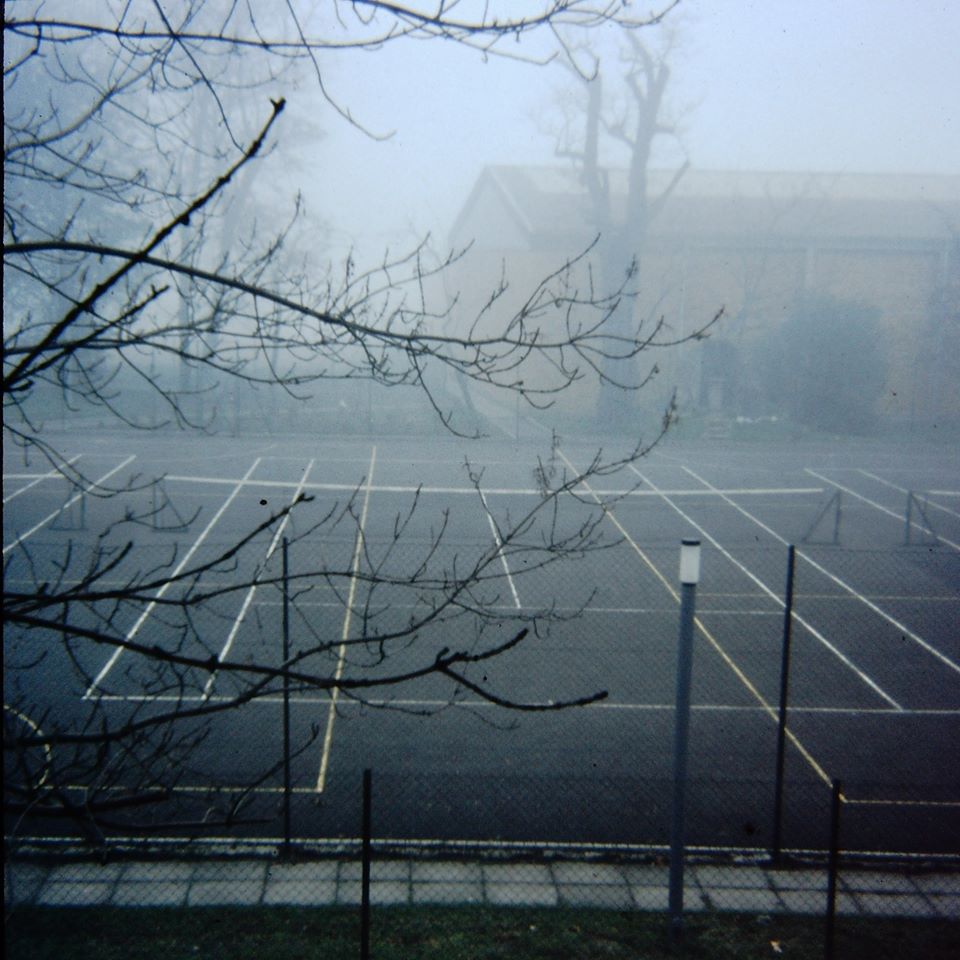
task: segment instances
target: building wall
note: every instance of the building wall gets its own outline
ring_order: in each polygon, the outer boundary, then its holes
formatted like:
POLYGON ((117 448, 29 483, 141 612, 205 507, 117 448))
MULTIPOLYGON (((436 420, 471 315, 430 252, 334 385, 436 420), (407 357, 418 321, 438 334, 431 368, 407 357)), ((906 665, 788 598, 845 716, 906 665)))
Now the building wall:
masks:
MULTIPOLYGON (((642 258, 636 317, 649 325, 664 317, 667 336, 681 338, 709 321, 721 305, 726 313, 707 343, 648 352, 649 363, 658 362, 664 387, 678 386, 685 401, 693 408, 704 399, 703 377, 715 378, 722 366, 709 360, 711 355, 739 356, 741 365, 729 368, 730 387, 722 394, 726 414, 760 415, 750 381, 751 355, 763 339, 772 337, 803 293, 826 294, 878 308, 888 364, 887 384, 876 411, 887 419, 920 424, 940 420, 960 421, 960 398, 951 366, 926 346, 937 298, 960 289, 960 257, 956 247, 941 240, 899 242, 888 238, 790 237, 781 239, 769 232, 761 236, 708 239, 651 236, 642 258)), ((562 246, 553 254, 520 248, 515 230, 496 223, 509 212, 491 203, 481 227, 485 243, 479 242, 447 282, 461 294, 456 322, 462 326, 484 306, 503 269, 510 289, 489 309, 481 324, 486 331, 505 323, 543 279, 562 262, 562 246)), ((557 400, 560 409, 581 410, 596 405, 596 387, 582 383, 557 400)), ((534 363, 526 374, 546 386, 558 381, 546 363, 534 363)), ((560 325, 560 319, 545 311, 539 322, 560 325)), ((580 251, 577 242, 569 242, 570 254, 580 251)), ((461 233, 468 233, 474 224, 461 223, 461 233)), ((582 266, 577 275, 585 285, 586 270, 582 266)), ((638 405, 650 401, 638 396, 638 405)))

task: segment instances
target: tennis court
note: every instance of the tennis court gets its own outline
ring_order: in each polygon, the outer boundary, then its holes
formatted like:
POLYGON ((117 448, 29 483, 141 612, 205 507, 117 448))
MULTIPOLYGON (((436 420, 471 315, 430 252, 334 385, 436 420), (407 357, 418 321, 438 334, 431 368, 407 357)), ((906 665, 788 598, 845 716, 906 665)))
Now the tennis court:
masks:
MULTIPOLYGON (((326 643, 329 675, 348 681, 419 669, 444 648, 469 650, 521 626, 454 612, 427 616, 413 643, 400 642, 385 658, 384 644, 349 641, 402 629, 429 607, 429 597, 396 581, 409 569, 463 571, 482 553, 496 558, 467 606, 524 617, 549 610, 553 618, 532 619, 526 640, 468 674, 502 697, 530 705, 607 693, 595 703, 561 712, 508 712, 436 673, 365 691, 295 693, 291 706, 292 742, 309 744, 292 761, 297 836, 354 835, 361 770, 372 768, 378 781, 378 830, 382 836, 662 845, 668 832, 679 595, 677 573, 680 538, 696 536, 703 546, 695 638, 690 743, 689 840, 696 845, 747 847, 769 843, 776 746, 788 544, 796 545, 786 762, 785 837, 794 848, 820 846, 833 778, 872 818, 851 845, 948 852, 960 832, 960 767, 950 760, 960 741, 960 463, 943 448, 816 444, 771 446, 667 443, 619 473, 595 477, 562 500, 555 536, 593 519, 608 546, 567 562, 523 568, 533 554, 501 546, 498 538, 542 497, 542 485, 587 468, 597 441, 487 439, 466 444, 454 438, 246 439, 106 433, 59 437, 61 451, 96 486, 82 497, 43 462, 7 450, 4 479, 4 551, 8 591, 81 579, 98 547, 102 563, 121 542, 133 544, 109 576, 120 585, 131 571, 185 569, 212 559, 302 493, 313 498, 258 534, 237 558, 208 572, 205 586, 279 571, 284 536, 293 589, 290 648, 326 643), (131 503, 154 514, 150 523, 130 524, 123 513, 131 503), (96 497, 99 485, 128 484, 124 497, 96 497), (297 578, 319 568, 338 571, 335 578, 297 578)), ((30 633, 10 634, 6 642, 5 712, 41 728, 84 713, 95 700, 108 711, 151 710, 232 696, 237 680, 217 670, 157 672, 135 655, 79 639, 32 662, 30 633)), ((130 640, 233 661, 282 662, 282 597, 275 585, 214 595, 183 627, 164 605, 165 591, 101 615, 130 640)), ((242 786, 282 754, 281 697, 278 692, 211 719, 209 733, 178 766, 177 788, 186 809, 204 807, 212 784, 242 786)), ((249 793, 246 811, 275 811, 282 781, 276 769, 249 793)), ((275 834, 275 821, 251 814, 243 831, 275 834)))

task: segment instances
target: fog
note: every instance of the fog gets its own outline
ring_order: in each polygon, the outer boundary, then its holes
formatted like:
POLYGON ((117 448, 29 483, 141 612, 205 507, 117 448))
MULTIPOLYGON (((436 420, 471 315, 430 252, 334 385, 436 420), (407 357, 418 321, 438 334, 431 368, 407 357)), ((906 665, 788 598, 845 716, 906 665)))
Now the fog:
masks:
MULTIPOLYGON (((960 8, 931 0, 905 6, 888 0, 813 0, 801 4, 785 0, 685 0, 662 24, 641 33, 652 49, 673 36, 668 112, 681 126, 680 145, 668 144, 653 166, 687 156, 695 167, 710 169, 960 173, 960 120, 956 92, 960 87, 960 62, 956 55, 960 8)), ((311 209, 331 222, 339 233, 366 242, 375 234, 390 237, 429 230, 444 239, 477 176, 486 164, 556 163, 553 138, 543 131, 559 89, 570 87, 569 74, 555 63, 544 68, 481 55, 446 44, 410 42, 388 46, 373 54, 331 56, 328 89, 372 133, 394 136, 377 143, 349 126, 316 99, 308 80, 290 99, 295 109, 316 110, 325 136, 314 148, 317 189, 307 192, 311 209)), ((542 53, 542 41, 530 53, 542 53)))
MULTIPOLYGON (((406 321, 409 294, 432 329, 463 336, 482 311, 486 331, 504 325, 541 281, 600 237, 600 243, 564 284, 594 284, 600 298, 616 292, 632 253, 641 261, 626 293, 637 298, 631 320, 661 327, 665 340, 693 337, 723 310, 706 343, 690 344, 623 369, 637 383, 656 367, 660 375, 641 399, 626 404, 658 416, 676 388, 684 416, 744 422, 801 417, 812 430, 829 429, 830 417, 787 395, 811 389, 801 370, 826 380, 847 372, 863 409, 833 426, 871 432, 885 421, 910 429, 960 423, 957 360, 960 349, 960 119, 958 115, 960 10, 953 4, 813 0, 808 3, 683 0, 657 24, 635 32, 654 64, 670 69, 655 115, 666 131, 652 138, 644 191, 625 179, 633 155, 621 138, 632 122, 624 33, 610 24, 586 32, 538 30, 501 40, 490 53, 438 38, 392 40, 369 50, 326 48, 286 64, 257 56, 225 58, 217 100, 170 85, 146 103, 139 127, 108 116, 105 142, 79 129, 76 150, 89 146, 128 187, 145 177, 154 193, 119 203, 85 183, 73 198, 59 187, 56 170, 8 179, 12 207, 22 203, 39 231, 55 237, 67 231, 135 244, 173 205, 168 197, 193 195, 221 171, 228 151, 255 136, 273 101, 286 100, 263 153, 232 182, 227 200, 201 233, 181 231, 171 253, 211 267, 232 258, 232 272, 260 276, 296 300, 305 292, 334 314, 355 296, 374 323, 406 321), (586 166, 569 155, 583 149, 587 77, 596 71, 603 81, 603 106, 590 195, 586 166), (258 243, 292 221, 293 228, 266 267, 257 260, 258 243), (469 252, 425 283, 418 274, 439 264, 452 248, 469 252), (376 304, 350 279, 367 272, 384 295, 376 304), (830 376, 816 357, 826 349, 842 361, 830 376), (402 266, 378 273, 387 250, 402 266), (832 340, 806 335, 818 324, 832 340), (841 319, 871 317, 866 326, 841 319)), ((64 114, 81 113, 86 90, 35 71, 30 83, 9 84, 4 103, 28 123, 48 123, 30 104, 46 95, 64 114)), ((340 344, 311 390, 327 392, 326 408, 373 409, 368 388, 339 382, 355 344, 340 344)), ((259 319, 256 303, 233 332, 246 344, 226 363, 252 362, 260 378, 302 331, 285 328, 271 345, 249 337, 259 319)), ((34 321, 56 317, 62 303, 23 274, 8 270, 9 288, 34 321)), ((301 27, 329 40, 353 40, 364 31, 356 18, 338 22, 328 7, 303 5, 301 27)), ((514 397, 440 377, 432 381, 471 410, 483 399, 513 409, 514 397)), ((576 388, 556 394, 558 416, 596 412, 597 395, 580 388, 581 356, 574 358, 576 388)), ((90 260, 82 271, 53 280, 70 299, 94 271, 106 277, 111 262, 90 260)), ((560 383, 534 355, 524 374, 528 390, 555 390, 560 383)), ((168 369, 162 357, 137 373, 144 382, 168 369)), ((106 45, 84 65, 110 72, 106 45)), ((183 333, 173 324, 159 339, 173 352, 183 333)), ((182 318, 201 307, 181 287, 182 318)), ((88 47, 80 43, 61 56, 83 62, 88 47)), ((551 320, 543 297, 534 319, 550 328, 551 320)), ((174 363, 168 368, 176 390, 188 384, 174 363)), ((268 29, 292 30, 285 13, 268 29)), ((301 359, 287 349, 290 377, 301 359)), ((815 389, 849 412, 849 402, 815 389)))
MULTIPOLYGON (((604 22, 628 0, 460 0, 237 3, 226 0, 22 0, 5 8, 4 372, 5 746, 15 778, 5 796, 6 847, 36 855, 50 834, 82 838, 103 865, 159 836, 162 855, 254 851, 260 870, 283 829, 281 855, 349 857, 361 770, 403 774, 376 813, 378 837, 455 841, 454 859, 513 841, 627 862, 663 848, 671 717, 677 602, 688 656, 697 573, 675 590, 678 543, 693 536, 705 548, 696 703, 697 848, 761 865, 780 842, 767 843, 773 708, 779 671, 783 749, 791 623, 803 628, 796 701, 818 717, 791 727, 789 783, 833 788, 833 837, 843 788, 845 850, 926 857, 955 849, 958 779, 906 746, 957 740, 957 559, 960 554, 960 3, 929 0, 684 0, 642 30, 604 22), (548 724, 555 711, 599 705, 610 705, 548 724)), ((799 792, 784 807, 791 850, 808 854, 831 833, 799 792)), ((32 898, 54 886, 26 874, 32 898)))
MULTIPOLYGON (((770 354, 782 323, 802 310, 800 299, 824 295, 879 314, 875 331, 885 350, 859 349, 855 336, 840 353, 876 357, 876 366, 853 377, 870 384, 872 414, 853 417, 863 430, 885 418, 899 425, 955 421, 960 414, 955 365, 946 358, 960 349, 956 315, 960 197, 960 125, 956 102, 960 79, 954 39, 960 34, 960 11, 954 5, 929 2, 904 6, 890 2, 711 2, 686 0, 657 25, 639 32, 645 47, 669 65, 670 75, 660 116, 676 133, 655 139, 649 168, 673 171, 689 163, 686 190, 695 193, 694 176, 703 170, 762 175, 753 186, 719 188, 775 195, 764 218, 751 213, 753 234, 728 238, 733 248, 779 249, 785 242, 806 243, 796 228, 789 242, 779 233, 779 220, 793 201, 831 193, 842 204, 856 194, 864 209, 827 207, 805 213, 808 235, 830 234, 807 247, 807 261, 820 256, 819 276, 776 281, 765 251, 725 266, 736 290, 705 282, 693 308, 689 289, 699 281, 688 266, 641 270, 639 285, 650 311, 660 309, 673 329, 689 330, 722 306, 727 311, 708 348, 659 362, 662 377, 645 404, 655 407, 678 385, 686 413, 710 414, 709 381, 737 381, 713 401, 717 413, 746 420, 791 415, 770 393, 771 370, 784 363, 770 354), (872 218, 873 190, 887 203, 900 199, 935 210, 924 265, 910 259, 920 238, 908 223, 900 236, 893 207, 883 213, 882 237, 863 242, 905 252, 909 261, 863 269, 904 274, 903 288, 884 287, 885 303, 876 303, 877 283, 868 276, 846 284, 850 268, 825 250, 850 239, 828 221, 846 217, 860 226, 872 218), (762 182, 764 175, 798 173, 792 187, 762 182), (897 175, 926 175, 940 180, 899 184, 897 175), (913 319, 910 334, 895 333, 905 312, 913 319), (857 175, 887 176, 866 188, 857 175), (926 281, 913 283, 916 270, 932 273, 926 281), (915 350, 918 335, 928 344, 915 350)), ((474 244, 466 273, 486 272, 487 286, 495 286, 501 261, 516 289, 536 280, 507 247, 488 244, 456 222, 484 169, 503 166, 573 170, 570 160, 558 156, 559 130, 584 101, 583 86, 557 58, 545 65, 480 54, 450 43, 403 41, 371 53, 327 54, 324 87, 338 109, 351 113, 353 126, 320 97, 308 74, 289 96, 293 111, 323 131, 319 139, 296 141, 308 215, 322 225, 322 254, 334 263, 349 250, 363 261, 428 237, 438 255, 452 246, 474 244)), ((588 49, 602 57, 604 77, 615 79, 620 67, 616 29, 593 31, 588 49)), ((509 44, 503 52, 537 61, 556 50, 551 37, 538 36, 509 44)), ((599 162, 610 169, 627 168, 630 153, 614 139, 601 136, 599 162)), ((590 239, 591 224, 556 255, 574 255, 590 239)), ((463 275, 453 271, 444 295, 459 293, 463 275)), ((589 55, 573 46, 582 69, 590 71, 589 55)), ((816 344, 798 366, 815 366, 816 344)), ((592 402, 574 397, 571 406, 592 402)))

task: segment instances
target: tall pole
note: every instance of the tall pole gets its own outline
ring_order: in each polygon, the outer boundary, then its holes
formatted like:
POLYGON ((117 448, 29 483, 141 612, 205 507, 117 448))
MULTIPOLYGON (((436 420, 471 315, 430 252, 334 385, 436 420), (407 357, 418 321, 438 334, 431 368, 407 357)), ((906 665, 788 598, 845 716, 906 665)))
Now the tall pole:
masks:
POLYGON ((680 563, 681 599, 680 631, 677 666, 674 751, 674 770, 669 888, 670 940, 674 944, 678 943, 682 934, 684 849, 685 824, 684 809, 687 768, 688 740, 696 589, 700 573, 700 540, 684 538, 681 545, 680 563))
POLYGON ((289 855, 291 843, 291 809, 290 736, 290 698, 288 665, 289 655, 289 591, 288 568, 288 539, 284 537, 282 543, 282 582, 283 586, 282 627, 282 639, 283 647, 282 654, 284 666, 283 689, 283 767, 284 789, 284 852, 289 855))
POLYGON ((786 588, 782 641, 777 745, 776 761, 773 836, 773 857, 775 861, 781 857, 782 833, 783 778, 784 776, 786 729, 788 702, 790 658, 795 560, 795 546, 791 544, 788 549, 786 588))

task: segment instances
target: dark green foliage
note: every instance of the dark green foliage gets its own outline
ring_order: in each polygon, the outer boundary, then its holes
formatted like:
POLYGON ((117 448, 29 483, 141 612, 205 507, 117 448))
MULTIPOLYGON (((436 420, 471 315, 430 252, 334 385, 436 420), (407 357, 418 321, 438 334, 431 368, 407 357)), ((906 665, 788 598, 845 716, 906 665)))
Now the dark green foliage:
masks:
POLYGON ((884 388, 887 370, 886 345, 880 322, 880 311, 873 306, 824 295, 813 295, 802 298, 780 328, 772 332, 761 348, 759 378, 772 405, 796 423, 828 433, 869 433, 876 424, 878 400, 884 388))

